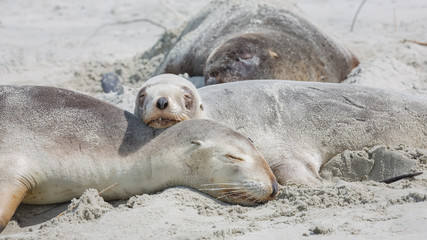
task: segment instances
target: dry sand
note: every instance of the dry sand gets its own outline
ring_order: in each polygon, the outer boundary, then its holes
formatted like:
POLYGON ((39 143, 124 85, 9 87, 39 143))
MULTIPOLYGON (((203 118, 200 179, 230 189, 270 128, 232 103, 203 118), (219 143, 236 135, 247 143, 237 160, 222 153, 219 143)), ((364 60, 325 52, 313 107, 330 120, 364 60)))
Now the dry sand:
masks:
MULTIPOLYGON (((378 147, 343 153, 334 158, 320 173, 328 180, 324 187, 314 188, 295 186, 284 186, 276 199, 258 207, 246 207, 225 204, 189 188, 171 188, 156 194, 136 196, 131 199, 107 203, 93 190, 86 191, 80 199, 64 204, 38 206, 24 205, 20 207, 0 239, 171 239, 284 239, 311 238, 334 239, 383 239, 387 237, 394 239, 423 239, 427 237, 427 173, 412 179, 407 179, 388 185, 376 181, 399 172, 386 172, 392 166, 402 171, 427 171, 427 151, 404 147, 392 148, 378 147)), ((32 84, 58 86, 83 92, 108 100, 132 112, 135 89, 154 72, 169 45, 178 32, 178 28, 205 4, 207 0, 157 1, 62 1, 0 0, 0 84, 32 84), (116 72, 125 86, 122 93, 103 94, 100 82, 102 74, 116 72)), ((401 42, 405 39, 427 41, 427 5, 424 0, 391 1, 371 0, 366 2, 359 15, 353 32, 349 32, 353 15, 361 1, 343 0, 299 0, 298 5, 308 17, 339 39, 359 57, 361 64, 347 79, 347 83, 386 88, 427 97, 427 47, 410 42, 401 42)))

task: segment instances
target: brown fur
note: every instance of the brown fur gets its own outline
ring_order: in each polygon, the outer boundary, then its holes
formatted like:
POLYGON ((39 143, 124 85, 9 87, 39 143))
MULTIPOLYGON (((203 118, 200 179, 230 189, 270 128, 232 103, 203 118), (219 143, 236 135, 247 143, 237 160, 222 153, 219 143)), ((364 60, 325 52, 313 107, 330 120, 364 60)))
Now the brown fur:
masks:
POLYGON ((359 62, 355 56, 341 44, 326 34, 303 16, 296 7, 286 1, 266 0, 261 4, 256 0, 214 1, 190 21, 156 73, 168 73, 178 74, 187 73, 191 76, 205 76, 206 84, 221 83, 241 80, 260 79, 277 79, 326 82, 341 82, 359 62))

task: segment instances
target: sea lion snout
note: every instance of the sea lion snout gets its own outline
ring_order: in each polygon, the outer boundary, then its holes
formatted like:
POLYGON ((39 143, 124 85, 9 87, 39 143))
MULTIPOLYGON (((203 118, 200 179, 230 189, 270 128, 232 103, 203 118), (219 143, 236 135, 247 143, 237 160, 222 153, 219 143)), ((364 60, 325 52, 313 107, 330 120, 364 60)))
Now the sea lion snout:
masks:
POLYGON ((162 110, 166 108, 167 108, 168 104, 168 100, 166 98, 162 97, 160 97, 157 102, 157 107, 162 110))
POLYGON ((277 181, 274 181, 272 184, 272 192, 270 196, 272 199, 275 198, 278 193, 279 189, 279 187, 277 181))

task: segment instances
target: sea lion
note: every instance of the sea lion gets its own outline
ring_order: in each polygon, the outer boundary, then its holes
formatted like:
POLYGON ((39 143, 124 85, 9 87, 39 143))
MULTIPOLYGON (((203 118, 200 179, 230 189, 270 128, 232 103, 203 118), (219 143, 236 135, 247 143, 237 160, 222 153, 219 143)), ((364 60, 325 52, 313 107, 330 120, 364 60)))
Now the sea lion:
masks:
POLYGON ((204 103, 206 117, 222 122, 236 129, 243 134, 253 139, 256 147, 267 160, 280 184, 291 182, 299 184, 314 185, 320 184, 321 180, 318 174, 321 166, 334 156, 347 149, 356 150, 381 144, 396 146, 401 144, 423 148, 427 148, 427 98, 410 96, 395 92, 361 86, 327 83, 318 83, 272 80, 254 80, 250 82, 244 81, 227 84, 209 86, 198 89, 204 103))
POLYGON ((274 176, 267 164, 248 138, 220 123, 205 119, 191 120, 180 123, 164 130, 157 130, 140 123, 139 119, 132 114, 103 101, 81 94, 67 90, 49 87, 25 86, 0 86, 0 232, 4 229, 20 203, 45 204, 68 201, 81 195, 86 188, 103 189, 115 183, 119 183, 102 195, 107 200, 127 198, 133 195, 145 193, 152 193, 166 188, 180 185, 194 188, 227 202, 249 205, 253 205, 267 201, 275 197, 278 187, 274 176))
POLYGON ((391 146, 403 145, 427 149, 427 98, 407 95, 401 93, 368 87, 333 83, 319 83, 270 80, 257 81, 253 80, 249 83, 244 81, 205 87, 198 89, 204 103, 206 117, 222 122, 236 129, 253 140, 256 147, 266 159, 280 184, 291 182, 299 184, 318 185, 322 181, 318 173, 321 166, 333 157, 347 149, 356 150, 381 144, 391 146))
POLYGON ((197 90, 193 84, 184 78, 171 74, 164 74, 152 78, 148 80, 142 85, 135 103, 134 114, 140 117, 146 125, 156 128, 164 128, 185 120, 192 119, 204 118, 202 102, 197 90))
POLYGON ((155 74, 170 73, 178 74, 187 73, 191 76, 205 76, 206 84, 210 84, 253 79, 284 79, 308 81, 339 82, 345 79, 352 69, 358 65, 358 60, 348 49, 318 28, 305 17, 297 7, 288 1, 278 0, 265 0, 261 2, 254 0, 239 0, 227 1, 217 0, 212 2, 197 15, 190 20, 155 74))

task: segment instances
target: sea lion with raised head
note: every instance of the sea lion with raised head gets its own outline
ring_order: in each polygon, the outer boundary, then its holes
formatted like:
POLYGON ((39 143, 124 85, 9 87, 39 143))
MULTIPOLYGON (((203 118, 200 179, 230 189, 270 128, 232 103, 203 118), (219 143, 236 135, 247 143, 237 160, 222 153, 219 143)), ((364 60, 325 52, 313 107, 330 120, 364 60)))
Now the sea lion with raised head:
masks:
POLYGON ((204 118, 202 102, 197 90, 193 84, 184 78, 171 74, 164 74, 152 78, 148 80, 142 85, 135 103, 134 114, 140 117, 146 125, 156 128, 164 128, 185 120, 192 119, 204 118))
POLYGON ((239 0, 227 1, 217 0, 212 2, 199 13, 190 20, 155 74, 170 73, 178 74, 187 73, 191 76, 205 76, 206 84, 222 83, 242 80, 259 79, 283 79, 307 81, 334 82, 339 82, 345 79, 352 69, 358 65, 358 60, 347 48, 309 21, 296 6, 288 1, 278 0, 266 0, 262 1, 252 0, 239 0))
POLYGON ((170 187, 181 185, 194 188, 227 202, 250 205, 266 202, 276 196, 278 188, 275 178, 268 165, 253 145, 247 138, 223 124, 203 119, 185 121, 164 130, 157 130, 140 123, 140 119, 132 114, 103 101, 81 94, 57 88, 29 86, 0 86, 0 232, 4 229, 20 203, 43 204, 63 202, 79 196, 88 188, 104 189, 115 183, 119 183, 102 195, 107 200, 127 198, 137 194, 151 193, 170 187))
MULTIPOLYGON (((206 117, 223 122, 254 140, 255 145, 270 165, 279 183, 284 184, 288 182, 312 185, 322 182, 318 174, 320 167, 335 155, 347 149, 354 150, 381 144, 396 146, 402 144, 414 147, 427 148, 427 98, 410 96, 395 92, 366 87, 343 84, 298 82, 292 81, 265 80, 263 81, 245 81, 205 87, 198 89, 204 103, 206 117)), ((180 77, 170 75, 171 84, 180 77)))

